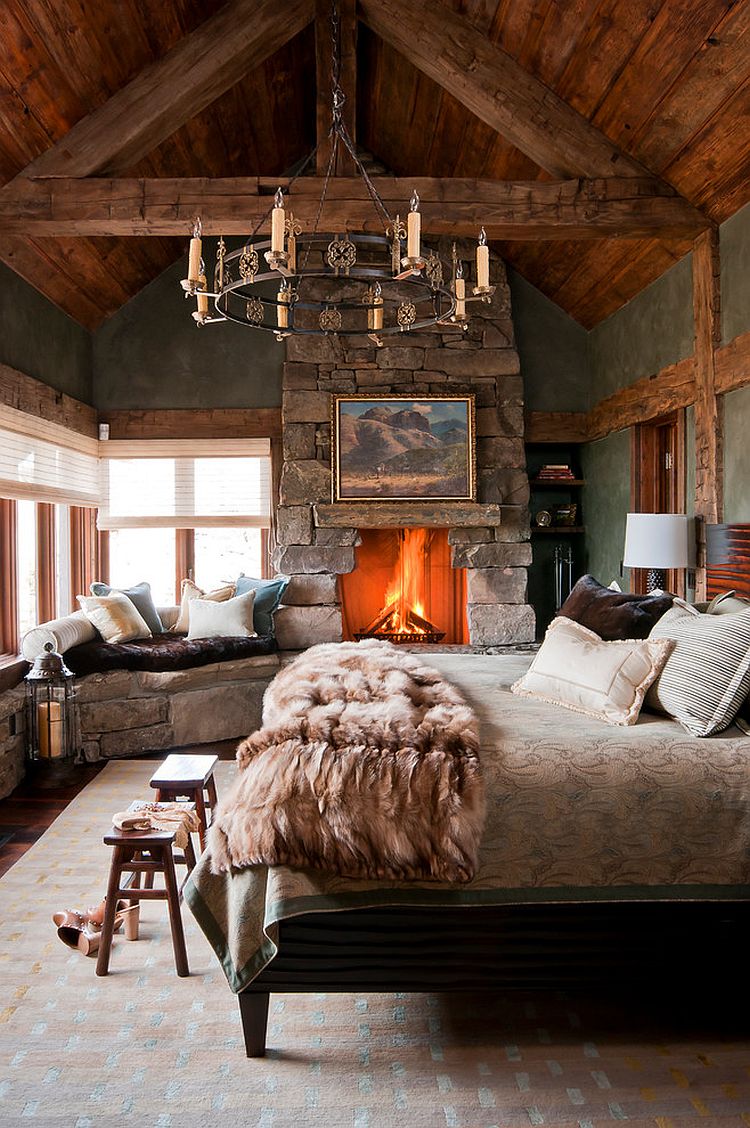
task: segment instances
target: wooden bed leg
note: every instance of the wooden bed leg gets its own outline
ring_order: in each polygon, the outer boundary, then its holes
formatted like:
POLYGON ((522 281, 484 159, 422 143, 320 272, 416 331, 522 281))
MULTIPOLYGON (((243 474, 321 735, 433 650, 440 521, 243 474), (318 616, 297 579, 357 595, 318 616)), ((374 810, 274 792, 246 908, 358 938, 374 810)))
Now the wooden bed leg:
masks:
POLYGON ((269 993, 241 992, 238 997, 247 1057, 259 1057, 265 1055, 266 1032, 269 1002, 269 993))

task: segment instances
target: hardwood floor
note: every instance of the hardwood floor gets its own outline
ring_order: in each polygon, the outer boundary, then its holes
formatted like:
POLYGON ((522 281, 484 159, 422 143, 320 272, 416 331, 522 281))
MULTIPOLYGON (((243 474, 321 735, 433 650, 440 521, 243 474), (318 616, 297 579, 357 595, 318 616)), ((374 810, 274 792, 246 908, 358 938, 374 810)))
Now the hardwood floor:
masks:
MULTIPOLYGON (((11 867, 42 835, 67 806, 103 769, 107 761, 92 764, 70 765, 53 775, 49 771, 30 773, 11 795, 0 801, 0 836, 11 835, 10 839, 0 847, 0 876, 7 872, 11 867)), ((215 754, 222 760, 233 760, 237 741, 224 741, 178 749, 169 749, 140 757, 158 762, 162 760, 172 751, 200 754, 215 754)))

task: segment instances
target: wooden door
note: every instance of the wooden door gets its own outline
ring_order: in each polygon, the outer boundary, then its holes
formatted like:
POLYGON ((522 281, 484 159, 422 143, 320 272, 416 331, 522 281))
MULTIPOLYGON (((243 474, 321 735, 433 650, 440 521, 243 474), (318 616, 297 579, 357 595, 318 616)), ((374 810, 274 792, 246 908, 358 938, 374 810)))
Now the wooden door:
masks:
MULTIPOLYGON (((631 465, 631 507, 633 512, 656 513, 685 513, 686 495, 685 442, 685 411, 679 410, 634 427, 632 432, 633 442, 631 465)), ((669 590, 685 597, 685 570, 678 569, 667 572, 667 586, 669 590)), ((646 591, 646 569, 631 569, 630 580, 631 591, 646 591)))

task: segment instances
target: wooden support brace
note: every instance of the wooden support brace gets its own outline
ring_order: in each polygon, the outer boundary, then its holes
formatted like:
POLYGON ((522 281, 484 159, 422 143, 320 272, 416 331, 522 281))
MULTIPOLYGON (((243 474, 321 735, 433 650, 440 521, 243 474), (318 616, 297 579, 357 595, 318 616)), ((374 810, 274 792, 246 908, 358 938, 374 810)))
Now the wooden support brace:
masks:
POLYGON ((695 509, 699 530, 696 578, 696 598, 705 599, 706 583, 705 524, 722 522, 723 514, 723 400, 717 392, 716 371, 716 354, 721 340, 720 306, 720 267, 718 233, 709 229, 696 239, 693 251, 693 302, 695 337, 695 436, 696 458, 695 509))

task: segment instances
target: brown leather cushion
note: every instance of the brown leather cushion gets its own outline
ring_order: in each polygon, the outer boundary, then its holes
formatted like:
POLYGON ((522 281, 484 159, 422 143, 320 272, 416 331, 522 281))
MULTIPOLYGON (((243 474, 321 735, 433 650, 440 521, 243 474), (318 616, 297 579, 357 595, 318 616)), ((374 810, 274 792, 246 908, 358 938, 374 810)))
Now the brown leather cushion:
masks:
POLYGON ((655 624, 672 605, 674 596, 666 593, 648 595, 619 592, 604 586, 590 575, 584 575, 577 582, 557 614, 572 619, 593 631, 603 639, 609 641, 646 638, 655 624))
POLYGON ((103 672, 119 669, 167 672, 197 667, 217 662, 268 654, 278 649, 275 639, 269 636, 243 637, 222 637, 188 640, 182 635, 165 633, 124 643, 89 642, 69 649, 65 654, 65 664, 77 675, 103 672))

